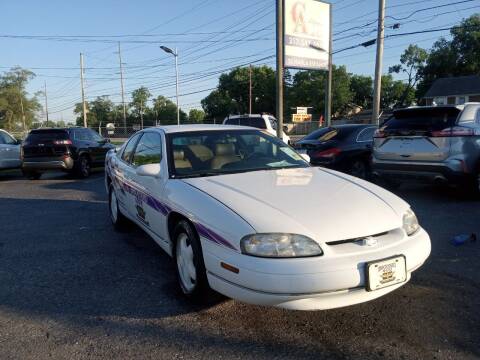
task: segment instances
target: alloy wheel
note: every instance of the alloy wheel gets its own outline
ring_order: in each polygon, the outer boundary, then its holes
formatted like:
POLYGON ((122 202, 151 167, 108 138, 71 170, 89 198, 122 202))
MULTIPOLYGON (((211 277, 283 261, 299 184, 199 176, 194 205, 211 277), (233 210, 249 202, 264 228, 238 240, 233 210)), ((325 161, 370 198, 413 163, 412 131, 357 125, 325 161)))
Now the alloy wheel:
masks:
POLYGON ((180 233, 177 239, 176 252, 176 259, 178 271, 182 288, 184 292, 188 294, 194 291, 196 286, 197 274, 194 262, 194 255, 192 245, 186 233, 180 233))

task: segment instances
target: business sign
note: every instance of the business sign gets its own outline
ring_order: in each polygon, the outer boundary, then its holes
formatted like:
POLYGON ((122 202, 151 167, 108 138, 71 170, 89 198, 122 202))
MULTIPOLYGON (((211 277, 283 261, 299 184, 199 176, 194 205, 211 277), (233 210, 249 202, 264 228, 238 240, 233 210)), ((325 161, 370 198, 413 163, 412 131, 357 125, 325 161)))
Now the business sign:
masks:
POLYGON ((284 66, 287 68, 328 70, 328 66, 330 38, 330 4, 315 0, 285 0, 284 15, 284 57, 284 66))
POLYGON ((312 115, 310 114, 292 114, 292 121, 293 123, 310 122, 312 121, 312 115))

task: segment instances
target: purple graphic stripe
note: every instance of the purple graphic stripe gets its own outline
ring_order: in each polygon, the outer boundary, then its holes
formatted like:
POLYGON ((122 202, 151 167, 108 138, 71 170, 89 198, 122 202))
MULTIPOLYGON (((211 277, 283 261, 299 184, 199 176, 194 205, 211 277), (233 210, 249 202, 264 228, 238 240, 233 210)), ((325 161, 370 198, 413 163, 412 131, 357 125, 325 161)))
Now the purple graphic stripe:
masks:
MULTIPOLYGON (((124 181, 118 179, 120 183, 122 188, 127 192, 133 195, 137 200, 137 202, 142 202, 147 204, 151 208, 165 216, 169 214, 172 210, 172 208, 150 195, 136 188, 124 181)), ((195 223, 196 228, 200 236, 204 237, 206 239, 215 243, 237 251, 237 249, 228 241, 220 235, 210 229, 199 223, 195 223)))
POLYGON ((199 234, 205 238, 211 241, 220 245, 222 245, 231 249, 236 250, 236 248, 225 239, 223 237, 199 223, 195 223, 196 227, 199 234))

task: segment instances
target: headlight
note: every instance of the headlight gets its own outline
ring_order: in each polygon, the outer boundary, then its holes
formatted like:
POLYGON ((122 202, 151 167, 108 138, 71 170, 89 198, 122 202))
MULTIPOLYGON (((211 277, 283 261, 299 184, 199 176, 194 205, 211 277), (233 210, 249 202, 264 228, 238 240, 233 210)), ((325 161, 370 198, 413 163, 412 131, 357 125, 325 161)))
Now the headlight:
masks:
POLYGON ((310 257, 322 255, 323 252, 318 244, 313 240, 303 235, 280 233, 268 233, 266 234, 256 234, 245 236, 241 241, 241 249, 244 254, 260 257, 279 258, 310 257))
POLYGON ((418 220, 414 212, 410 209, 404 214, 403 219, 403 228, 407 234, 409 236, 410 236, 417 232, 420 227, 418 220))

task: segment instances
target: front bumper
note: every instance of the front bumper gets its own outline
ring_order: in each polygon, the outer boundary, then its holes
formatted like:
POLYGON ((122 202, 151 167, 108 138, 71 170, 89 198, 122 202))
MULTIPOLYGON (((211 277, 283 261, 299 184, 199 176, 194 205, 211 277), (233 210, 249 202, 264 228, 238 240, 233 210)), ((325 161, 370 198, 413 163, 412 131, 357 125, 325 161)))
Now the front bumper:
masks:
POLYGON ((391 178, 407 180, 414 180, 424 182, 438 182, 438 181, 454 183, 460 183, 472 175, 466 172, 464 163, 460 160, 453 160, 435 163, 423 162, 393 161, 383 161, 374 158, 372 163, 373 173, 378 176, 386 178, 391 178))
POLYGON ((365 271, 367 262, 384 259, 396 255, 406 256, 407 282, 410 280, 411 274, 423 264, 430 254, 431 247, 429 235, 422 229, 412 237, 405 237, 401 241, 366 252, 361 249, 355 254, 341 254, 311 258, 289 259, 263 259, 234 253, 202 240, 202 245, 209 284, 215 290, 227 296, 247 303, 272 306, 300 310, 321 310, 349 306, 378 298, 404 285, 403 283, 374 291, 367 291, 365 271), (237 275, 220 266, 222 261, 240 269, 237 275))
POLYGON ((70 157, 49 158, 45 158, 40 157, 40 158, 25 158, 22 164, 22 169, 27 170, 33 170, 37 171, 44 170, 71 170, 74 166, 74 160, 70 157))

